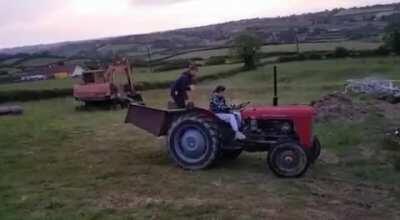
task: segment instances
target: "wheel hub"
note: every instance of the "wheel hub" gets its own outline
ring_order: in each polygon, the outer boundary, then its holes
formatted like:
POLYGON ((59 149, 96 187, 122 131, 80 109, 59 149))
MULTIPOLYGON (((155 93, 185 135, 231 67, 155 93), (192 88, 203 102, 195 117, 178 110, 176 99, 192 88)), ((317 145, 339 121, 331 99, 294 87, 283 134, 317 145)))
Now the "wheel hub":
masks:
POLYGON ((195 128, 188 128, 184 131, 183 131, 180 139, 179 144, 178 152, 185 160, 194 162, 203 159, 207 146, 207 141, 203 133, 199 130, 195 128))
POLYGON ((291 151, 283 151, 281 155, 279 161, 280 159, 281 168, 287 171, 289 171, 296 168, 298 164, 298 159, 295 154, 291 151))

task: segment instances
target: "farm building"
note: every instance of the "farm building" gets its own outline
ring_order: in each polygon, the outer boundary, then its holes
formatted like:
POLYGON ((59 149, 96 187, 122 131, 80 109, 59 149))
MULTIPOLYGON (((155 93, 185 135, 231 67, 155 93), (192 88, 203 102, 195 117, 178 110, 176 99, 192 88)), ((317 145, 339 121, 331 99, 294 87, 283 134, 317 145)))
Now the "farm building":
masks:
POLYGON ((31 79, 31 76, 44 76, 41 78, 46 79, 64 79, 70 77, 78 76, 82 74, 84 70, 82 66, 76 65, 66 65, 55 64, 51 65, 45 66, 31 68, 24 71, 23 78, 22 80, 26 81, 31 79))
POLYGON ((83 68, 77 65, 50 65, 47 69, 46 71, 49 78, 62 79, 78 75, 81 75, 84 70, 83 68))

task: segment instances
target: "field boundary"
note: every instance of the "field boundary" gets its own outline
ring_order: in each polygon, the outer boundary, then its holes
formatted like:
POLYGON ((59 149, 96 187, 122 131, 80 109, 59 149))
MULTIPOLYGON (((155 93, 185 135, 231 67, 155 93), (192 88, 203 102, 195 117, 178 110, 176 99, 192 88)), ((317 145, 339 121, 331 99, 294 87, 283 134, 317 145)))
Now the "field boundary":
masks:
MULTIPOLYGON (((21 101, 21 102, 38 100, 56 98, 67 97, 72 96, 73 92, 72 88, 66 89, 56 89, 34 90, 22 90, 0 91, 0 103, 12 102, 21 101)), ((247 71, 241 67, 238 68, 234 68, 230 70, 224 71, 211 75, 201 76, 197 78, 197 82, 201 82, 218 79, 230 77, 243 72, 247 71)), ((157 89, 164 89, 169 88, 174 81, 172 80, 161 82, 138 82, 135 87, 140 91, 152 90, 157 89)))

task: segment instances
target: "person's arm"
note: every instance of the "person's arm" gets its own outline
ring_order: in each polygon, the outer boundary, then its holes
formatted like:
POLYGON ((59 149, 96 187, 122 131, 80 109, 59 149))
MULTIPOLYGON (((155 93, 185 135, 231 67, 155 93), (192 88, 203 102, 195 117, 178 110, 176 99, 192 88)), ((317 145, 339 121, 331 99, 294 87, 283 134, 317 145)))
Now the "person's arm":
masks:
POLYGON ((212 111, 217 112, 226 113, 231 111, 231 109, 227 104, 226 106, 225 98, 223 97, 218 96, 214 95, 211 100, 211 103, 210 103, 212 111))
POLYGON ((194 90, 194 86, 193 81, 189 76, 186 76, 183 81, 184 87, 184 88, 186 91, 190 91, 194 90))
POLYGON ((226 100, 225 97, 221 97, 222 101, 222 106, 221 106, 224 111, 229 112, 233 109, 232 108, 226 104, 226 100))

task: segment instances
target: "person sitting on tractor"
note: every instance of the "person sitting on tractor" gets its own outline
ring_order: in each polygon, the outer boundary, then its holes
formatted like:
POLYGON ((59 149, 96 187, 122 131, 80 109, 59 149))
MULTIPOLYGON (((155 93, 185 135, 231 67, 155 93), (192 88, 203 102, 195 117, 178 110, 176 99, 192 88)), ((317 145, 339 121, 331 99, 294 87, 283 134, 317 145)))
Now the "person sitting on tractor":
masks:
POLYGON ((182 74, 173 84, 171 88, 171 96, 176 105, 177 108, 186 108, 187 100, 188 102, 189 97, 187 92, 193 90, 194 88, 194 79, 197 74, 199 70, 198 66, 194 64, 190 64, 189 69, 183 73, 182 74))
POLYGON ((222 86, 217 86, 215 90, 213 92, 212 96, 210 100, 210 110, 220 119, 230 124, 231 127, 235 133, 235 139, 239 140, 243 140, 247 138, 246 137, 240 130, 241 124, 241 115, 239 112, 235 112, 233 108, 234 107, 229 106, 226 104, 226 100, 224 96, 224 92, 226 91, 226 87, 222 86))

